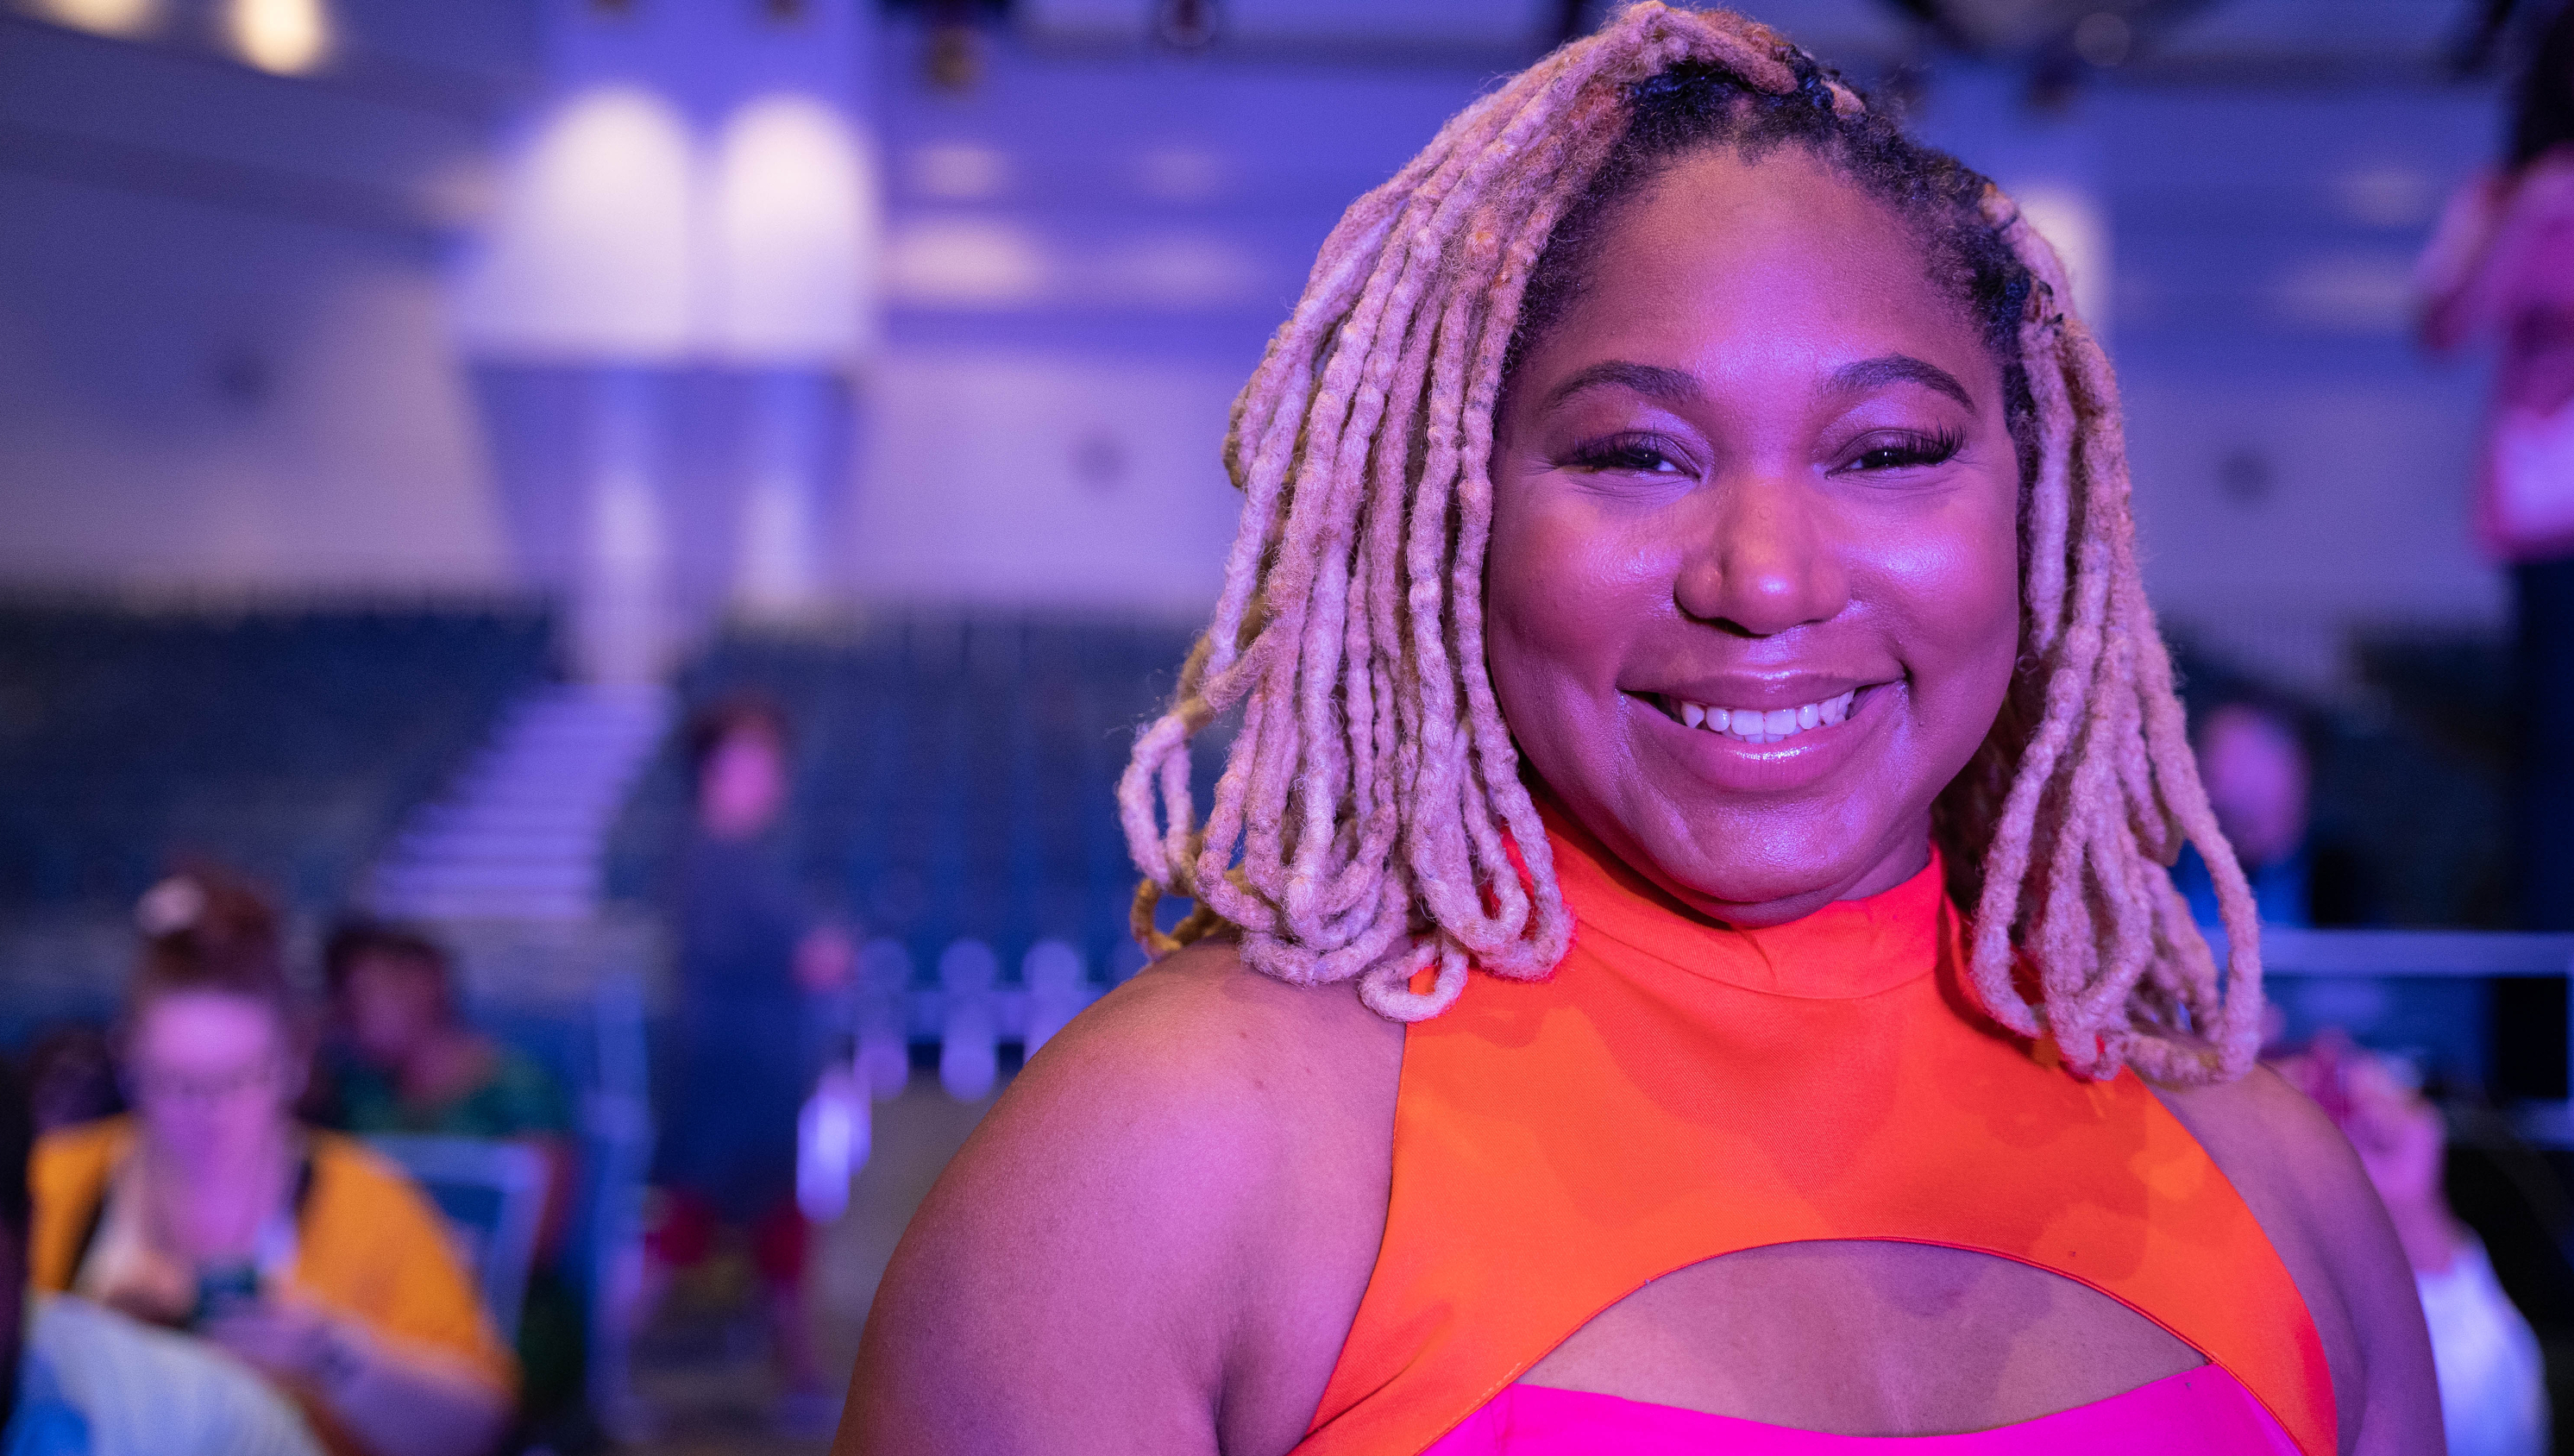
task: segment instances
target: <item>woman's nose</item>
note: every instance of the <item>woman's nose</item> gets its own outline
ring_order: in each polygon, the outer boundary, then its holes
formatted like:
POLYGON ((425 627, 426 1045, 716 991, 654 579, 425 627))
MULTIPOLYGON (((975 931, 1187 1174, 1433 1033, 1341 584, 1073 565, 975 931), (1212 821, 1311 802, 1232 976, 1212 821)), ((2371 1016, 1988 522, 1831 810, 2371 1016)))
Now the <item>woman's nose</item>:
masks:
POLYGON ((1712 516, 1695 531, 1675 587, 1676 603, 1686 615, 1748 637, 1767 637, 1836 617, 1850 601, 1848 577, 1831 538, 1821 505, 1800 482, 1765 477, 1725 483, 1705 495, 1712 516))

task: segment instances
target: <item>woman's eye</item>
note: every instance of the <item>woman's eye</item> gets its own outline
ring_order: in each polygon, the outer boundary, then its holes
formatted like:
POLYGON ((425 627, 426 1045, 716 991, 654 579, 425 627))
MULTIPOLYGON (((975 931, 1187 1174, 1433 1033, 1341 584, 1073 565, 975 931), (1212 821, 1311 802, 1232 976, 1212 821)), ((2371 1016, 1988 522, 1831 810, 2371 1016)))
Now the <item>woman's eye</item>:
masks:
POLYGON ((1939 465, 1952 458, 1962 446, 1958 436, 1942 433, 1933 435, 1910 435, 1878 438, 1866 441, 1847 469, 1860 472, 1878 472, 1939 465))
POLYGON ((1641 440, 1614 440, 1580 447, 1572 453, 1568 463, 1576 468, 1590 471, 1641 474, 1672 474, 1681 472, 1681 466, 1652 442, 1641 440))

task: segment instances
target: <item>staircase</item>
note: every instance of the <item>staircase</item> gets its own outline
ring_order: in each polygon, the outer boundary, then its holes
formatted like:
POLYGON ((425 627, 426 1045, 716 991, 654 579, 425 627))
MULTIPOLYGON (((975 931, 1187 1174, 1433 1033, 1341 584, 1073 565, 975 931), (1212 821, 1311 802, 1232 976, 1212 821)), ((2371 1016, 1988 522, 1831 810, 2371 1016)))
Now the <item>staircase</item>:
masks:
POLYGON ((489 919, 571 921, 592 919, 601 901, 605 841, 631 784, 655 753, 672 714, 671 697, 659 688, 556 685, 521 698, 505 712, 494 735, 441 796, 415 813, 374 868, 369 898, 377 913, 426 920, 489 919))

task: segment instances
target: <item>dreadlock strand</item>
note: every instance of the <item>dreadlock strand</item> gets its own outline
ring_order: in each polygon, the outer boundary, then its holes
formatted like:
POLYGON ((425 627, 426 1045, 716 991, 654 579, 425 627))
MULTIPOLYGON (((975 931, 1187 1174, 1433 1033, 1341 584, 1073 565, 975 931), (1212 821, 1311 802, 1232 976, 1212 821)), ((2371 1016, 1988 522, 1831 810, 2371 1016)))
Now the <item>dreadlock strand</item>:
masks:
POLYGON ((2082 421, 2069 396, 2070 342, 2062 308, 2072 297, 2059 256, 2006 195, 1987 184, 1979 210, 2032 277, 2020 338, 2024 372, 2033 394, 2038 438, 2038 478, 2032 485, 2024 601, 2032 615, 2028 633, 2031 647, 2040 654, 2052 648, 2063 623, 2073 490, 2069 478, 2073 455, 2073 436, 2082 421))
MULTIPOLYGON (((1315 383, 1314 359, 1330 351, 1350 307, 1361 295, 1419 177, 1436 164, 1439 141, 1391 180, 1355 202, 1326 239, 1299 305, 1271 341, 1257 370, 1231 408, 1224 456, 1230 477, 1247 498, 1241 526, 1229 555, 1214 622, 1219 668, 1230 666, 1244 615, 1262 578, 1259 557, 1276 536, 1275 506, 1304 433, 1304 417, 1315 383)), ((1440 142, 1447 141, 1464 116, 1443 129, 1440 142)))
MULTIPOLYGON (((2049 1023, 2017 990, 2015 937, 2027 911, 2035 910, 2034 936, 2047 946, 2048 926, 2061 927, 2063 912, 2026 904, 2040 818, 2046 814, 2057 764, 2072 741, 2088 687, 2089 649, 2098 639, 2059 627, 2048 645, 2026 644, 2046 665, 2042 716, 2024 748, 1996 819, 1986 853, 1983 895, 1977 908, 1970 978, 1987 1011, 2012 1029, 2035 1036, 2049 1023)), ((2060 379, 2071 371, 2069 321, 2048 316, 2040 294, 2032 291, 2030 332, 2051 346, 2032 360, 2031 373, 2046 377, 2033 385, 2042 439, 2065 441, 2065 454, 2084 425, 2072 392, 2060 379)), ((2043 547, 2027 552, 2029 581, 2024 589, 2033 624, 2052 616, 2061 624, 2079 616, 2081 607, 2061 599, 2085 591, 2084 572, 2065 569, 2061 586, 2050 589, 2043 547)), ((2078 508, 2073 497, 2091 484, 2068 465, 2041 471, 2031 515, 2040 522, 2054 516, 2066 522, 2068 535, 2078 508)), ((2023 222, 2004 233, 2023 261, 2041 244, 2023 222)), ((2048 886, 2062 882, 2060 868, 2051 863, 2036 888, 2041 899, 2048 886)))
MULTIPOLYGON (((2060 658, 2049 686, 2049 710, 2020 772, 2029 789, 2024 822, 2006 820, 1995 846, 2006 836, 2024 834, 2045 855, 2034 887, 2039 903, 2039 977, 2046 990, 2047 1027, 2079 1068, 2089 1055, 2074 1048, 2090 1027, 2059 1020, 2094 969, 2098 950, 2084 889, 2082 836, 2089 825, 2088 780, 2097 780, 2096 734, 2089 732, 2105 639, 2106 551, 2087 531, 2082 538, 2070 584, 2075 600, 2071 620, 2058 648, 2060 658)), ((2085 495, 2098 487, 2095 477, 2081 473, 2085 495)))
MULTIPOLYGON (((2059 320, 2037 328, 2027 348, 2027 371, 2038 422, 2038 478, 2031 486, 2028 514, 2028 539, 2023 550, 2027 580, 2023 595, 2029 614, 2028 648, 2041 655, 2055 648, 2063 631, 2067 610, 2075 487, 2070 478, 2078 420, 2066 383, 2063 354, 2068 344, 2059 320)), ((2039 305, 2051 304, 2052 297, 2042 287, 2032 293, 2039 305)))
POLYGON ((1289 882, 1290 925, 1308 936, 1317 896, 1339 886, 1322 879, 1327 851, 1338 846, 1331 826, 1342 803, 1345 777, 1356 770, 1341 760, 1340 741, 1346 730, 1334 721, 1347 689, 1343 664, 1358 672, 1350 640, 1364 628, 1365 617, 1348 615, 1349 558, 1366 485, 1381 464, 1372 448, 1391 400, 1409 398, 1405 386, 1416 378, 1413 367, 1429 342, 1415 326, 1415 314, 1432 281, 1433 269, 1428 253, 1436 218, 1404 256, 1385 321, 1397 327, 1401 354, 1370 353, 1341 436, 1321 469, 1328 480, 1322 556, 1326 577, 1316 597, 1324 616, 1310 627, 1302 664, 1302 732, 1318 739, 1325 760, 1297 779, 1305 798, 1304 834, 1289 882))
MULTIPOLYGON (((1306 475, 1322 483, 1322 491, 1292 493, 1285 532, 1263 595, 1281 604, 1278 630, 1293 642, 1308 605, 1319 600, 1328 619, 1337 609, 1338 589, 1313 590, 1312 572, 1329 572, 1337 516, 1357 472, 1344 465, 1349 437, 1371 435, 1382 415, 1384 377, 1392 367, 1374 348, 1380 328, 1390 320, 1399 333, 1409 325, 1442 247, 1441 234, 1453 215, 1451 198, 1461 183, 1470 184, 1497 162, 1476 156, 1450 156, 1431 169, 1397 219, 1393 234, 1398 246, 1380 254, 1357 312, 1337 333, 1306 427, 1306 475)), ((1328 727, 1322 723, 1339 666, 1333 634, 1321 631, 1303 642, 1302 662, 1278 668, 1291 693, 1300 670, 1308 683, 1297 722, 1277 721, 1257 752, 1258 771, 1250 785, 1257 816, 1287 821, 1286 798, 1300 791, 1313 795, 1302 825, 1309 841, 1339 806, 1328 727), (1324 759, 1315 773, 1299 773, 1298 741, 1313 740, 1324 759)), ((1277 900, 1316 868, 1312 853, 1297 853, 1291 865, 1287 837, 1255 837, 1244 871, 1277 900)), ((1521 106, 1518 123, 1543 105, 1521 106)))
POLYGON ((1348 815, 1329 826, 1335 840, 1328 861, 1320 865, 1305 897, 1310 915, 1327 928, 1317 947, 1335 949, 1353 930, 1349 913, 1371 889, 1370 876, 1357 872, 1369 863, 1371 843, 1394 822, 1396 804, 1381 776, 1380 671, 1369 641, 1368 620, 1372 608, 1375 561, 1365 542, 1375 529, 1362 494, 1350 563, 1346 602, 1339 621, 1344 679, 1339 691, 1337 731, 1342 735, 1348 815))
MULTIPOLYGON (((2138 636, 2136 697, 2139 705, 2141 728, 2136 747, 2154 784, 2153 799, 2161 814, 2156 840, 2150 847, 2155 859, 2167 865, 2175 861, 2189 833, 2178 805, 2189 799, 2203 796, 2188 740, 2185 715, 2177 698, 2169 654, 2157 633, 2149 630, 2138 636)), ((2123 594, 2132 599, 2125 608, 2129 616, 2151 623, 2150 608, 2144 603, 2141 584, 2132 567, 2123 594)))
MULTIPOLYGON (((2162 789, 2135 759, 2144 735, 2136 685, 2139 653, 2163 658, 2135 579, 2114 379, 2102 354, 2078 325, 2069 320, 2064 337, 2068 400, 2079 414, 2077 468, 2082 480, 2082 559, 2076 570, 2074 657, 2097 638, 2104 652, 2091 666, 2085 697, 2099 693, 2061 821, 2087 839, 2096 874, 2067 876, 2068 855, 2054 854, 2041 892, 2052 897, 2041 934, 2048 1027, 2077 1070, 2107 1071, 2155 1038, 2123 1030, 2122 1009, 2142 1001, 2168 1002, 2204 1021, 2222 1014, 2191 973, 2190 959, 2169 956, 2168 882, 2146 848, 2172 810, 2168 802, 2137 803, 2139 789, 2159 799, 2162 789), (2072 897, 2096 891, 2106 900, 2111 922, 2086 937, 2075 934, 2072 897), (2080 958, 2093 962, 2086 975, 2074 975, 2080 958)), ((2153 1059, 2167 1068, 2177 1064, 2157 1050, 2153 1059)))
MULTIPOLYGON (((1466 812, 1481 878, 1496 887, 1495 944, 1483 948, 1487 967, 1504 975, 1541 976, 1561 957, 1571 932, 1539 814, 1518 773, 1518 756, 1486 672, 1464 674, 1464 699, 1474 749, 1474 770, 1491 808, 1483 814, 1466 812), (1504 842, 1504 834, 1538 860, 1530 865, 1536 916, 1533 935, 1520 933, 1532 909, 1504 842)), ((1463 413, 1465 471, 1457 492, 1462 506, 1450 603, 1458 659, 1481 665, 1485 652, 1480 585, 1492 520, 1491 452, 1504 363, 1531 276, 1570 199, 1595 178, 1610 149, 1606 127, 1578 127, 1564 145, 1563 182, 1550 194, 1543 194, 1516 236, 1502 246, 1500 274, 1490 287, 1472 394, 1463 413)))
MULTIPOLYGON (((1401 825, 1399 786, 1407 780, 1398 751, 1402 661, 1395 602, 1401 578, 1399 556, 1403 514, 1391 504, 1402 501, 1413 458, 1412 431, 1377 441, 1370 464, 1373 488, 1361 496, 1361 539, 1350 590, 1359 597, 1360 609, 1348 614, 1344 657, 1355 677, 1346 694, 1352 748, 1352 810, 1361 827, 1357 839, 1322 893, 1325 903, 1338 906, 1373 898, 1373 886, 1397 840, 1401 825)), ((1428 380, 1432 331, 1415 330, 1395 371, 1389 398, 1406 403, 1418 399, 1428 380)))

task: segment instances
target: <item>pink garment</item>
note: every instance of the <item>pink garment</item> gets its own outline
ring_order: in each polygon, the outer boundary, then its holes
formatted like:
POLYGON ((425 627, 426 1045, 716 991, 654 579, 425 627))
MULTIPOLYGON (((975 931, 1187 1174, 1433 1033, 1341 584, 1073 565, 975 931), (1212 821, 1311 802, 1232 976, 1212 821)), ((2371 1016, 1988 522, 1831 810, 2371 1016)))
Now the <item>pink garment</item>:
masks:
POLYGON ((1424 1452, 1422 1456, 1582 1456, 1610 1452, 1625 1456, 2045 1456, 2061 1452, 2092 1456, 2298 1456, 2294 1442, 2245 1387, 2218 1366, 2206 1365, 2076 1408, 1985 1431, 1918 1437, 1859 1437, 1815 1432, 1591 1393, 1515 1383, 1424 1452))

